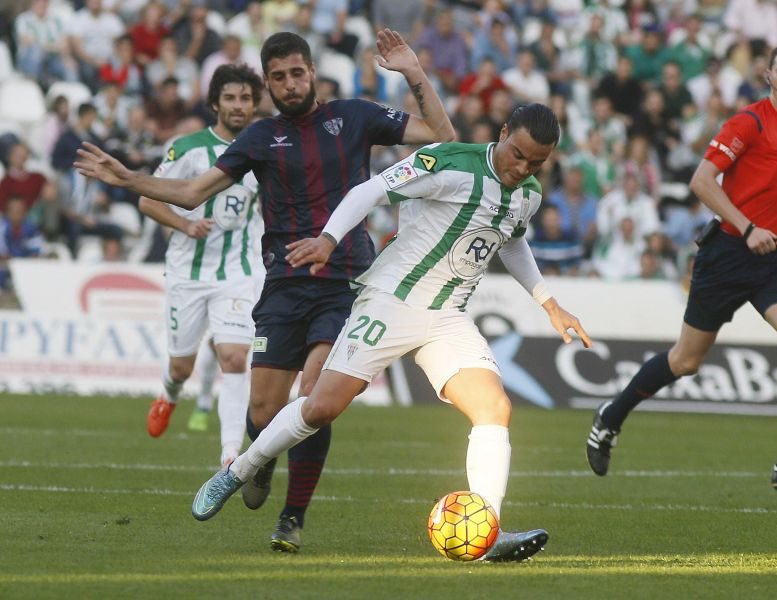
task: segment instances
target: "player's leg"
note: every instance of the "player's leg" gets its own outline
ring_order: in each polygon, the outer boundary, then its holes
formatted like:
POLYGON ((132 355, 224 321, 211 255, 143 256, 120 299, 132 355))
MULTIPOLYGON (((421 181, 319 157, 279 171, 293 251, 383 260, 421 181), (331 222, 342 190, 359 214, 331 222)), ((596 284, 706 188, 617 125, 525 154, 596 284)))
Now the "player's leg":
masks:
MULTIPOLYGON (((285 504, 280 513, 276 527, 271 536, 271 546, 274 550, 295 552, 299 550, 301 539, 301 530, 304 526, 305 514, 321 475, 331 442, 331 425, 327 423, 319 428, 314 434, 288 450, 288 484, 285 504)), ((330 343, 318 343, 312 347, 307 357, 300 381, 299 396, 306 397, 310 395, 320 375, 324 363, 332 347, 330 343)))
POLYGON ((190 416, 187 426, 190 431, 207 431, 209 418, 214 406, 215 400, 213 393, 213 387, 218 371, 218 362, 212 337, 209 337, 206 343, 202 345, 198 353, 196 364, 196 369, 199 377, 200 387, 195 402, 195 407, 190 416))
POLYGON ((147 431, 153 438, 163 434, 169 424, 171 416, 177 404, 180 391, 192 372, 198 348, 207 326, 207 290, 198 282, 179 281, 171 276, 166 280, 166 324, 169 360, 162 377, 163 391, 152 404, 147 415, 147 431))
POLYGON ((218 401, 218 410, 220 425, 222 451, 220 460, 222 465, 228 464, 239 455, 246 429, 245 417, 248 406, 248 379, 246 371, 249 345, 241 344, 219 343, 216 348, 219 364, 222 370, 222 379, 218 401))
POLYGON ((242 446, 246 428, 245 417, 248 405, 248 390, 247 357, 254 330, 250 312, 254 302, 255 286, 252 278, 246 277, 218 283, 214 292, 208 303, 209 326, 213 336, 222 377, 218 406, 220 422, 222 453, 220 459, 222 465, 227 464, 236 458, 242 446))
MULTIPOLYGON (((769 277, 770 283, 762 292, 753 303, 757 310, 762 313, 765 320, 771 325, 773 329, 777 330, 777 277, 769 277)), ((774 463, 771 475, 771 485, 777 491, 777 462, 774 463)))
MULTIPOLYGON (((467 451, 466 467, 469 489, 478 493, 488 501, 500 517, 502 501, 505 495, 511 460, 511 448, 508 429, 513 407, 504 390, 496 362, 486 341, 466 314, 458 311, 441 311, 436 317, 428 341, 416 354, 416 361, 423 370, 440 398, 451 403, 469 419, 472 425, 467 451)), ((548 533, 540 529, 524 532, 508 532, 500 529, 500 536, 483 559, 496 562, 526 560, 543 548, 548 539, 548 533)))
POLYGON ((328 424, 347 407, 355 396, 364 386, 364 381, 336 371, 325 371, 311 396, 311 405, 302 416, 308 398, 301 397, 284 407, 245 452, 229 465, 205 482, 196 495, 192 507, 192 515, 199 520, 209 519, 219 511, 228 498, 247 482, 258 469, 277 456, 315 433, 318 427, 328 424))

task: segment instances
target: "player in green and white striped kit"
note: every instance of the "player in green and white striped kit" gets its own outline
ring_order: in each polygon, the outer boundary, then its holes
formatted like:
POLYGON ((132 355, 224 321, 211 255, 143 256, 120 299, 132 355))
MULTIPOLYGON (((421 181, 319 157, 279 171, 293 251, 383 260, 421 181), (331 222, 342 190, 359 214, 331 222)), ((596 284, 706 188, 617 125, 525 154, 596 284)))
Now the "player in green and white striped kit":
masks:
MULTIPOLYGON (((518 108, 501 130, 499 142, 483 145, 450 143, 428 146, 352 190, 334 212, 320 236, 290 243, 287 259, 295 267, 310 263, 313 275, 323 266, 341 238, 378 204, 400 203, 399 229, 396 237, 357 281, 364 286, 311 394, 288 405, 232 465, 213 476, 199 491, 191 508, 196 519, 205 520, 217 512, 227 498, 263 464, 338 417, 376 373, 404 354, 413 353, 441 399, 451 403, 472 421, 466 464, 469 489, 483 495, 499 514, 506 489, 511 457, 508 428, 512 406, 503 388, 499 368, 488 345, 464 308, 497 251, 509 271, 548 313, 552 325, 567 343, 573 341, 567 330, 573 329, 588 348, 592 342, 576 318, 559 306, 548 290, 524 238, 528 222, 540 206, 541 188, 534 176, 559 141, 559 126, 553 111, 536 103, 518 108)), ((527 532, 502 532, 484 559, 492 561, 521 561, 535 554, 548 540, 547 532, 540 529, 527 532)))
MULTIPOLYGON (((190 211, 143 197, 139 205, 143 212, 172 229, 166 254, 166 314, 169 362, 163 374, 163 391, 148 413, 147 426, 150 436, 157 437, 166 430, 183 384, 191 374, 199 346, 207 329, 213 338, 217 360, 223 374, 219 396, 218 409, 221 424, 222 464, 229 464, 238 454, 243 443, 248 397, 247 356, 254 332, 251 311, 261 289, 265 273, 261 257, 260 244, 263 226, 259 209, 258 181, 250 172, 242 180, 190 211)), ((169 148, 165 159, 154 174, 159 177, 191 179, 209 170, 238 133, 250 123, 260 98, 261 80, 256 73, 244 65, 223 65, 216 70, 210 83, 208 102, 217 114, 216 125, 179 138, 169 148)))

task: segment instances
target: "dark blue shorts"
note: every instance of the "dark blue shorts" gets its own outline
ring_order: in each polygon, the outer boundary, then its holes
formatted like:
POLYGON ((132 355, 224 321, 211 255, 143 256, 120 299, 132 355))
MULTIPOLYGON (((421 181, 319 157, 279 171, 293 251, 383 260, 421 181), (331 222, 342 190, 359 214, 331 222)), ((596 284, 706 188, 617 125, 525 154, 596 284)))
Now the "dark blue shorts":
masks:
POLYGON ((695 260, 687 305, 684 320, 688 325, 704 331, 717 331, 725 323, 731 321, 735 311, 748 302, 763 316, 766 310, 777 302, 777 253, 760 256, 751 252, 742 238, 719 231, 700 248, 695 260))
POLYGON ((267 281, 252 314, 256 326, 252 357, 252 367, 266 367, 290 370, 302 370, 310 347, 314 344, 324 342, 333 344, 349 315, 356 293, 347 281, 307 277, 295 277, 267 281))

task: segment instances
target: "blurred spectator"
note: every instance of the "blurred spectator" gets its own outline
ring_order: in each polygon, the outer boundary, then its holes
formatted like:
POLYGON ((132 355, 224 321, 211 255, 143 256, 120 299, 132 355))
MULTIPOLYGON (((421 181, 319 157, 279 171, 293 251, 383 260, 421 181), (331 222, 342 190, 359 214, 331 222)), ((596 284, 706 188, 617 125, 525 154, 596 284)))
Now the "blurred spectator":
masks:
POLYGON ((535 102, 547 104, 550 92, 549 84, 545 75, 537 69, 535 56, 528 48, 519 52, 515 65, 502 73, 502 78, 514 97, 519 101, 529 103, 535 102))
POLYGON ((660 221, 655 201, 643 191, 637 174, 627 171, 624 175, 620 186, 616 187, 602 198, 597 209, 597 227, 600 238, 611 239, 615 235, 622 221, 627 217, 632 219, 637 238, 643 238, 660 229, 660 221))
POLYGON ((768 58, 762 55, 754 57, 751 67, 745 78, 737 90, 737 95, 736 110, 742 110, 746 106, 770 95, 771 89, 764 75, 768 69, 768 58))
POLYGON ((159 58, 148 65, 144 72, 149 82, 155 89, 159 88, 164 80, 173 77, 178 81, 178 91, 188 107, 194 106, 199 99, 199 67, 192 59, 178 55, 176 43, 173 37, 166 37, 161 40, 159 51, 159 58))
POLYGON ((457 140, 463 142, 471 142, 474 127, 485 118, 485 113, 482 100, 479 95, 471 94, 461 98, 458 108, 452 117, 451 121, 457 133, 457 140))
POLYGON ((604 22, 601 15, 596 13, 591 16, 589 23, 589 28, 579 42, 564 52, 565 56, 564 63, 576 72, 577 76, 594 85, 606 74, 614 70, 617 60, 617 51, 613 43, 605 39, 602 34, 604 22))
POLYGON ((300 6, 295 0, 265 0, 263 3, 263 16, 267 31, 268 36, 279 31, 288 30, 300 6))
POLYGON ((583 255, 583 247, 574 231, 562 227, 559 211, 555 205, 547 205, 542 210, 538 218, 539 223, 534 229, 534 234, 529 243, 534 257, 541 272, 546 275, 566 275, 573 276, 578 274, 583 255))
POLYGON ((639 43, 627 46, 623 52, 631 59, 634 69, 633 76, 640 81, 647 84, 658 83, 663 65, 668 58, 668 51, 664 44, 663 34, 658 24, 643 27, 641 39, 639 43))
POLYGON ((98 116, 96 108, 92 103, 84 103, 79 106, 77 117, 74 123, 65 130, 56 141, 52 154, 51 161, 52 167, 58 171, 57 183, 58 187, 58 195, 62 198, 68 198, 72 194, 76 172, 72 166, 77 156, 77 151, 85 140, 98 145, 101 143, 101 138, 94 132, 94 126, 98 116))
POLYGON ((45 160, 49 161, 56 142, 59 137, 67 128, 70 115, 70 105, 66 96, 58 95, 52 101, 45 118, 42 130, 44 134, 42 145, 45 160))
POLYGON ((561 65, 561 51, 554 39, 556 28, 555 21, 551 18, 542 19, 539 38, 531 43, 528 47, 535 56, 537 69, 541 71, 548 80, 551 94, 560 94, 566 97, 572 92, 569 80, 571 73, 561 65))
POLYGON ((492 125, 493 135, 493 139, 497 138, 501 129, 502 125, 506 124, 515 107, 515 101, 508 90, 496 90, 492 93, 489 110, 487 116, 492 125))
MULTIPOLYGON (((291 22, 287 27, 288 31, 295 33, 305 39, 310 47, 311 51, 311 56, 316 57, 320 55, 325 45, 325 41, 322 35, 313 30, 312 25, 312 8, 307 4, 303 4, 297 10, 291 22)), ((265 4, 265 12, 267 9, 267 4, 265 4)))
POLYGON ((189 113, 186 104, 179 94, 178 80, 174 77, 168 77, 163 81, 155 94, 147 101, 146 106, 147 116, 154 122, 157 138, 164 143, 176 133, 176 127, 189 113))
POLYGON ((206 58, 221 48, 222 43, 220 35, 207 25, 207 17, 208 11, 205 0, 190 0, 188 12, 185 18, 181 20, 173 27, 172 34, 176 42, 178 54, 190 59, 201 65, 206 58))
POLYGON ((694 240, 699 232, 714 215, 694 194, 689 194, 686 204, 675 204, 666 208, 664 232, 676 253, 684 249, 692 247, 694 240))
POLYGON ((348 0, 316 0, 312 5, 313 9, 311 25, 313 30, 323 36, 326 44, 329 48, 353 58, 359 41, 357 36, 345 31, 345 22, 348 16, 348 0))
POLYGON ((129 112, 132 107, 138 104, 137 100, 123 93, 122 88, 114 82, 109 82, 103 86, 94 98, 94 104, 98 112, 99 123, 95 125, 95 130, 102 138, 122 132, 126 129, 127 125, 129 112))
MULTIPOLYGON (((339 83, 333 79, 322 77, 318 77, 316 81, 316 97, 318 102, 325 103, 340 98, 339 83)), ((269 94, 263 94, 263 98, 268 97, 269 99, 269 94)))
POLYGON ((162 145, 156 137, 151 123, 147 116, 145 108, 141 106, 135 106, 129 109, 125 130, 107 139, 104 144, 105 150, 109 152, 131 170, 143 170, 149 173, 153 171, 162 158, 162 145))
POLYGON ((40 256, 43 240, 37 227, 27 217, 27 208, 24 198, 13 196, 8 199, 3 218, 0 218, 0 289, 6 290, 10 288, 10 274, 6 263, 9 258, 26 258, 40 256))
POLYGON ((628 138, 626 155, 619 169, 621 175, 628 171, 636 173, 642 182, 646 193, 654 199, 658 198, 662 178, 660 165, 655 151, 651 146, 649 140, 643 135, 635 135, 628 138))
POLYGON ((678 272, 676 264, 676 255, 672 248, 668 239, 663 232, 657 231, 647 236, 645 252, 651 255, 649 260, 641 259, 641 270, 640 277, 644 279, 651 279, 674 280, 678 279, 678 272))
POLYGON ((467 74, 468 60, 468 51, 467 44, 464 38, 454 27, 453 12, 449 9, 444 9, 436 17, 433 26, 428 26, 421 32, 416 41, 416 48, 427 48, 431 53, 436 74, 441 80, 446 90, 453 92, 457 90, 459 80, 467 74))
POLYGON ((5 213, 7 204, 11 198, 17 198, 23 200, 26 210, 30 209, 39 198, 47 180, 41 173, 31 172, 27 169, 27 163, 30 157, 29 149, 22 143, 18 143, 10 148, 8 155, 8 166, 5 174, 0 181, 0 213, 5 213))
MULTIPOLYGON (((416 52, 419 64, 426 74, 431 84, 441 99, 445 99, 447 95, 442 82, 435 72, 433 64, 434 60, 430 50, 426 48, 417 48, 416 52)), ((401 99, 409 91, 409 86, 404 77, 399 80, 396 91, 396 98, 401 99)))
POLYGON ((665 114, 668 119, 680 119, 685 113, 685 107, 689 105, 692 109, 694 105, 692 96, 683 82, 682 73, 678 63, 671 61, 667 61, 662 68, 662 73, 661 82, 659 88, 664 98, 665 114))
MULTIPOLYGON (((736 103, 738 90, 743 80, 742 75, 727 62, 723 63, 713 56, 702 74, 692 78, 686 84, 697 106, 704 106, 713 90, 719 90, 722 100, 727 110, 733 110, 736 103)), ((762 70, 758 77, 762 77, 762 70)))
POLYGON ((246 63, 256 71, 261 73, 261 65, 258 61, 258 56, 242 52, 242 43, 239 37, 229 34, 224 37, 222 48, 207 57, 203 63, 200 74, 200 98, 207 98, 209 84, 215 70, 221 65, 226 64, 246 63))
POLYGON ((378 70, 376 64, 376 56, 375 51, 371 48, 365 48, 362 52, 354 73, 354 97, 358 97, 367 98, 377 102, 384 103, 388 102, 388 83, 385 75, 378 70))
POLYGON ((244 51, 245 51, 258 57, 262 46, 268 35, 267 27, 263 15, 263 4, 257 0, 252 0, 246 4, 245 11, 237 14, 227 22, 226 31, 228 34, 237 36, 241 40, 241 44, 244 51))
POLYGON ((424 0, 372 0, 371 5, 371 14, 373 27, 376 31, 384 28, 388 28, 397 31, 410 43, 411 37, 414 30, 414 25, 422 13, 424 0))
POLYGON ((643 88, 639 81, 632 76, 633 68, 631 58, 622 54, 618 59, 615 70, 605 75, 600 81, 594 93, 594 97, 605 97, 609 99, 615 112, 624 117, 627 125, 631 124, 639 109, 644 96, 643 88))
POLYGON ((777 46, 777 7, 772 0, 730 0, 723 18, 723 24, 729 31, 750 41, 759 41, 772 48, 777 46))
POLYGON ((65 33, 66 23, 59 17, 49 12, 49 0, 30 0, 29 9, 18 16, 14 23, 16 50, 16 67, 21 73, 38 81, 45 89, 56 80, 74 81, 78 79, 77 65, 70 53, 65 33))
POLYGON ((614 223, 614 229, 608 237, 600 240, 594 252, 592 262, 595 272, 601 277, 608 280, 617 281, 639 277, 641 270, 641 255, 645 248, 644 238, 637 234, 634 219, 629 216, 624 216, 614 223))
POLYGON ((143 77, 140 67, 136 64, 132 39, 130 35, 126 34, 118 37, 114 40, 114 54, 100 67, 99 75, 100 84, 115 84, 119 89, 121 93, 130 96, 140 96, 144 90, 143 85, 143 77))
POLYGON ((511 24, 505 18, 494 18, 486 25, 478 29, 475 35, 471 53, 470 66, 470 71, 476 71, 483 60, 489 58, 494 61, 498 71, 502 72, 514 65, 517 48, 517 41, 511 24), (512 36, 507 32, 513 32, 512 36))
POLYGON ((626 128, 623 122, 614 112, 611 101, 605 97, 598 97, 593 100, 592 111, 592 117, 590 125, 591 129, 598 131, 601 135, 605 145, 605 150, 613 159, 618 160, 622 159, 625 153, 625 148, 627 139, 626 132, 626 128))
POLYGON ((132 26, 129 32, 133 44, 135 56, 138 64, 145 66, 159 57, 159 47, 162 39, 170 33, 169 27, 164 23, 165 7, 155 0, 150 0, 141 11, 141 20, 132 26))
POLYGON ((710 141, 716 134, 728 116, 723 104, 721 94, 714 91, 710 96, 705 106, 698 111, 694 105, 690 107, 680 127, 681 142, 689 150, 688 166, 694 170, 703 157, 710 141))
POLYGON ((97 90, 98 84, 98 72, 101 66, 111 59, 114 49, 114 39, 123 34, 125 29, 121 19, 114 14, 103 10, 102 0, 85 0, 84 8, 74 13, 70 21, 68 29, 68 41, 72 52, 78 63, 80 78, 93 92, 97 90))
POLYGON ((622 6, 624 0, 599 0, 595 2, 589 2, 587 7, 584 10, 579 25, 580 31, 588 31, 590 27, 590 22, 594 15, 599 16, 602 20, 601 37, 608 42, 618 45, 622 45, 628 42, 629 26, 627 19, 622 6))
MULTIPOLYGON (((686 17, 683 29, 679 32, 682 36, 678 42, 671 46, 668 55, 668 59, 677 63, 681 69, 683 82, 703 73, 712 53, 707 41, 703 40, 701 30, 702 24, 701 17, 697 14, 691 14, 686 17)), ((672 37, 680 37, 676 35, 672 37)))
POLYGON ((655 149, 663 172, 669 176, 670 172, 667 161, 670 150, 679 143, 680 135, 678 123, 667 118, 666 116, 664 96, 659 90, 653 89, 646 94, 642 108, 636 117, 629 133, 633 135, 641 135, 647 138, 655 149))
POLYGON ((79 174, 75 175, 73 190, 63 208, 65 219, 65 229, 67 244, 74 258, 77 259, 82 235, 93 235, 98 236, 103 240, 107 239, 121 241, 123 237, 123 230, 110 220, 110 200, 104 185, 96 180, 90 180, 79 174))
POLYGON ((507 87, 499 75, 494 61, 489 58, 484 58, 476 71, 465 76, 461 81, 459 88, 459 92, 460 96, 476 95, 481 99, 484 111, 489 112, 491 96, 496 90, 505 90, 507 87))
POLYGON ((623 9, 627 22, 629 28, 633 34, 638 34, 638 32, 648 30, 658 26, 659 22, 656 10, 651 0, 626 0, 623 5, 623 9))
POLYGON ((548 196, 548 203, 557 209, 560 227, 564 230, 573 232, 576 238, 582 245, 584 256, 590 257, 597 235, 597 198, 585 192, 583 170, 579 166, 571 165, 563 170, 562 179, 563 183, 562 187, 554 189, 548 196))

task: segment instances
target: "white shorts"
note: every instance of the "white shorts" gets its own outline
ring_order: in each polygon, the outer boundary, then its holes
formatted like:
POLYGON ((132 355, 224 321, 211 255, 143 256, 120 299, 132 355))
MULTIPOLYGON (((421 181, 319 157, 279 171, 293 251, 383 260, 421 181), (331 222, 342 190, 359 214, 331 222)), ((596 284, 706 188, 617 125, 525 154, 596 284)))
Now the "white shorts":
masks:
POLYGON ((190 356, 196 354, 205 332, 209 330, 216 344, 239 344, 250 345, 254 336, 254 328, 251 313, 257 298, 257 283, 254 278, 248 277, 225 281, 208 282, 187 280, 168 275, 166 279, 166 324, 169 355, 175 357, 190 356))
POLYGON ((451 377, 464 368, 486 368, 502 376, 487 342, 467 313, 457 310, 431 310, 412 307, 391 294, 367 287, 360 294, 355 301, 350 315, 325 363, 323 368, 341 372, 368 382, 394 360, 412 352, 415 360, 424 372, 440 399, 444 400, 442 389, 451 377))

